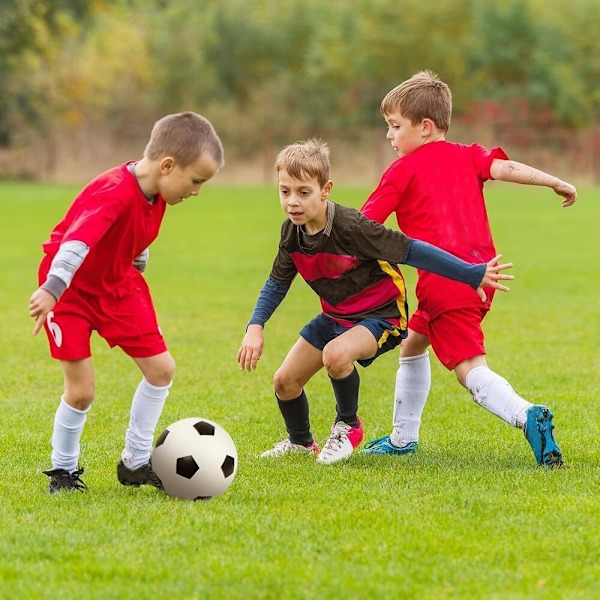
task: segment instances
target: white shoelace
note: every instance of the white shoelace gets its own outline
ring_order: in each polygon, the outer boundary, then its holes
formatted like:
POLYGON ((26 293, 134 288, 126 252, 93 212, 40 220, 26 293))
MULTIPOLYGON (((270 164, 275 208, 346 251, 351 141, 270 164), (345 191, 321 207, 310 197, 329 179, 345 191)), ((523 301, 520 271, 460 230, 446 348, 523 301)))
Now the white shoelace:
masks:
POLYGON ((321 455, 328 457, 337 453, 343 446, 348 437, 348 432, 351 428, 346 423, 338 422, 335 425, 330 436, 326 441, 321 451, 321 455))

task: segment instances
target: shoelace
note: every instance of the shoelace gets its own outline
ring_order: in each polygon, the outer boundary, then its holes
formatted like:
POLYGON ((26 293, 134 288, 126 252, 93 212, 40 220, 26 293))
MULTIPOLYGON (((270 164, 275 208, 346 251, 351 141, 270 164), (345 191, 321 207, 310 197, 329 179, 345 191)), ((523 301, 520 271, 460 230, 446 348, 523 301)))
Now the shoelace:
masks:
POLYGON ((339 426, 335 428, 327 439, 320 453, 326 455, 329 453, 334 453, 342 447, 347 436, 349 427, 348 426, 344 427, 339 426))
POLYGON ((82 467, 81 469, 73 471, 73 473, 67 473, 69 472, 55 474, 52 476, 69 483, 71 487, 78 490, 82 490, 87 489, 86 484, 80 478, 84 471, 82 467))

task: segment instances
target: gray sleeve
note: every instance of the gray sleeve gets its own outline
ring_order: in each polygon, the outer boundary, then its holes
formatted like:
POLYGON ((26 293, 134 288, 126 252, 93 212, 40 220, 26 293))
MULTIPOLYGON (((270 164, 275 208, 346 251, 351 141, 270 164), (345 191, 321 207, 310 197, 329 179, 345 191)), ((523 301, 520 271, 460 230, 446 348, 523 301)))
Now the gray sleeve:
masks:
POLYGON ((41 288, 49 292, 58 300, 67 287, 69 286, 76 271, 81 265, 89 252, 89 248, 85 243, 78 241, 68 241, 61 245, 51 264, 46 281, 42 284, 41 288))
POLYGON ((149 258, 149 248, 147 248, 134 259, 133 264, 134 268, 140 272, 144 272, 147 266, 149 258))

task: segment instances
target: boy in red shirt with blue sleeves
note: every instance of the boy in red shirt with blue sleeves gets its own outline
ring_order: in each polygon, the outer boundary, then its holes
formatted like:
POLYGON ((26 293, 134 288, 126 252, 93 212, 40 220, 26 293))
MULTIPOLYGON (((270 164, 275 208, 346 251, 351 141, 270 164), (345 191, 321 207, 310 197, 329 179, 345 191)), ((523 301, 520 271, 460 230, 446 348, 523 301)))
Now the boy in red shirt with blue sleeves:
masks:
MULTIPOLYGON (((483 184, 490 179, 547 187, 563 198, 562 206, 571 206, 577 199, 576 189, 572 185, 539 170, 510 160, 500 147, 489 150, 478 144, 468 146, 446 141, 445 136, 450 124, 452 101, 450 89, 433 73, 425 71, 418 73, 389 92, 381 103, 381 112, 388 125, 387 137, 399 157, 384 173, 378 186, 361 208, 363 215, 382 223, 394 212, 399 227, 406 235, 433 244, 469 262, 487 261, 496 254, 488 220, 483 193, 483 184)), ((529 403, 518 395, 507 381, 487 367, 481 322, 491 306, 494 290, 486 288, 487 298, 483 306, 473 290, 432 273, 419 270, 416 291, 419 306, 410 319, 408 336, 401 346, 400 368, 397 373, 392 434, 369 442, 362 453, 406 455, 416 450, 422 412, 430 389, 430 365, 427 349, 430 344, 443 365, 454 372, 459 383, 470 391, 475 402, 512 425, 523 430, 539 465, 549 467, 562 465, 562 455, 553 436, 553 416, 548 407, 529 403)))
POLYGON ((175 365, 159 327, 149 289, 142 274, 148 255, 148 247, 157 237, 167 205, 174 205, 199 194, 200 188, 224 165, 222 144, 209 121, 196 113, 187 112, 166 116, 155 123, 141 161, 126 163, 99 175, 80 192, 43 246, 44 254, 38 273, 40 287, 30 296, 29 315, 36 320, 34 336, 45 326, 52 357, 61 361, 64 378, 64 393, 55 415, 52 439, 52 469, 43 472, 50 477, 48 492, 87 489, 81 478, 83 469, 78 466, 81 434, 94 396, 94 378, 90 346, 91 333, 95 330, 113 347, 120 346, 135 362, 143 376, 133 398, 124 449, 117 467, 117 477, 123 485, 138 486, 146 484, 161 487, 150 464, 153 435, 171 386, 175 365))

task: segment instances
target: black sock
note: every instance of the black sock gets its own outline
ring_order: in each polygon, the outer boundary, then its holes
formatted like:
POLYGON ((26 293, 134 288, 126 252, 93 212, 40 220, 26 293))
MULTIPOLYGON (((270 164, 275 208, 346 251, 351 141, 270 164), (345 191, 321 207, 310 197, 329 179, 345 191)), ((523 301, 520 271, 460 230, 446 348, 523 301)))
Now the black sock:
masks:
POLYGON ((336 422, 341 421, 353 427, 358 427, 358 421, 357 415, 358 407, 358 399, 360 382, 360 378, 355 366, 352 373, 343 379, 335 379, 330 376, 331 381, 336 399, 336 422))
POLYGON ((297 398, 287 401, 281 400, 276 396, 279 408, 284 420, 289 436, 290 442, 307 446, 312 444, 314 440, 310 430, 309 411, 308 400, 303 389, 301 393, 297 398))

